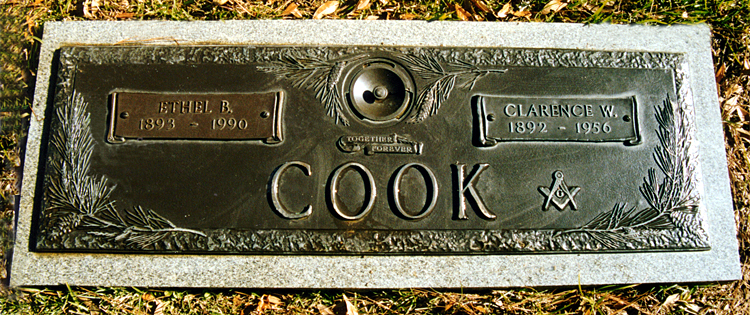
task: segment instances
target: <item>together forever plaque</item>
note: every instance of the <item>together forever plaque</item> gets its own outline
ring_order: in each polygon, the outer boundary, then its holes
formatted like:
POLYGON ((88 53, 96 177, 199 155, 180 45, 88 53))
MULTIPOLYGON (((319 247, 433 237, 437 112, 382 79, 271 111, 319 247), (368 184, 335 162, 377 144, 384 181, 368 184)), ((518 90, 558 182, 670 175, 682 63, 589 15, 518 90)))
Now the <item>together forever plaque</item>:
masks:
MULTIPOLYGON (((472 45, 378 45, 367 42, 302 44, 249 43, 245 44, 207 44, 198 42, 176 45, 60 43, 51 62, 55 73, 42 130, 29 242, 30 255, 114 255, 118 257, 214 257, 218 254, 244 259, 288 259, 331 256, 338 265, 364 256, 393 260, 423 257, 431 262, 456 257, 493 260, 517 256, 566 257, 626 257, 713 254, 723 241, 711 232, 711 211, 729 211, 711 208, 713 197, 707 197, 704 143, 698 139, 700 131, 691 60, 687 52, 647 49, 636 50, 591 48, 472 45)), ((344 286, 365 286, 358 280, 344 286)))

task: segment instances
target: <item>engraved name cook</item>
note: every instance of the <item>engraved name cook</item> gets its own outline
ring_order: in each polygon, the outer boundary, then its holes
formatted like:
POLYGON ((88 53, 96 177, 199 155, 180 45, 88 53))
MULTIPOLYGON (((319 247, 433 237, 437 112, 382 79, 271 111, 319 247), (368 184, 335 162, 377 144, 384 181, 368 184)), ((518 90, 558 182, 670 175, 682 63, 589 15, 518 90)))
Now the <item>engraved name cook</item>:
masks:
POLYGON ((291 254, 303 253, 384 254, 705 250, 710 246, 704 230, 691 100, 680 54, 518 49, 341 47, 233 47, 229 46, 157 47, 71 47, 60 50, 60 71, 45 172, 35 251, 119 251, 188 253, 291 254), (168 80, 177 75, 191 80, 168 80))

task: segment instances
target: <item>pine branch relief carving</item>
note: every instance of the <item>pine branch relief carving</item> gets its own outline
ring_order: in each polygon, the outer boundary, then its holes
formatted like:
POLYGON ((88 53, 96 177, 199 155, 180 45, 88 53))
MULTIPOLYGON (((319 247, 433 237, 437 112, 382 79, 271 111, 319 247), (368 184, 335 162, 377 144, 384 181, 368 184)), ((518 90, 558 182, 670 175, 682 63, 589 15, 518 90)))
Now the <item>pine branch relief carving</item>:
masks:
POLYGON ((655 118, 658 124, 656 132, 659 142, 654 149, 653 158, 661 175, 657 175, 657 169, 650 168, 639 189, 649 207, 638 211, 636 207, 627 208, 625 203, 616 203, 612 210, 600 214, 579 228, 556 233, 555 236, 578 234, 587 234, 606 249, 620 248, 625 244, 638 241, 642 236, 633 231, 662 230, 672 230, 692 235, 702 246, 707 246, 706 237, 699 210, 699 196, 696 187, 696 162, 692 145, 693 124, 690 115, 683 100, 675 104, 668 96, 661 106, 655 106, 655 118))
POLYGON ((300 50, 284 50, 279 56, 279 60, 273 61, 268 65, 258 66, 258 71, 275 74, 280 77, 291 80, 293 87, 297 88, 312 89, 315 93, 315 97, 320 101, 329 117, 333 117, 336 124, 349 125, 349 121, 343 113, 342 94, 338 85, 342 77, 345 68, 349 63, 368 57, 364 54, 348 56, 338 58, 324 54, 323 56, 300 50))
POLYGON ((433 80, 418 95, 415 112, 408 118, 407 122, 413 124, 422 122, 429 117, 437 114, 440 107, 449 98, 458 80, 466 81, 460 85, 461 89, 472 90, 479 79, 492 73, 496 73, 500 74, 505 73, 508 69, 490 69, 484 70, 479 68, 475 65, 462 60, 457 60, 450 63, 445 67, 439 62, 434 54, 420 50, 410 54, 406 54, 400 57, 414 73, 423 79, 428 81, 433 80))
POLYGON ((124 244, 128 247, 146 249, 174 233, 189 233, 205 237, 203 232, 179 227, 152 210, 136 206, 132 209, 116 210, 115 201, 110 199, 110 195, 116 187, 110 186, 104 176, 94 176, 89 174, 90 159, 94 148, 94 143, 90 128, 90 114, 86 111, 87 104, 79 93, 74 92, 70 101, 64 102, 56 110, 59 127, 53 134, 51 142, 55 157, 49 160, 51 171, 46 178, 49 185, 48 201, 44 219, 52 241, 76 230, 84 231, 88 234, 104 238, 110 242, 124 244))
MULTIPOLYGON (((340 123, 345 126, 349 126, 349 121, 344 114, 342 94, 340 84, 347 66, 371 56, 366 53, 358 53, 339 55, 316 51, 292 49, 284 49, 279 52, 276 60, 269 60, 266 65, 257 66, 258 70, 265 73, 271 73, 291 81, 293 87, 314 90, 315 96, 322 104, 328 116, 334 118, 336 124, 340 123)), ((411 124, 420 123, 429 117, 437 114, 439 108, 450 96, 457 82, 461 83, 458 87, 472 91, 478 80, 490 74, 504 74, 508 69, 481 69, 476 65, 460 59, 449 61, 439 61, 440 57, 436 52, 425 50, 416 50, 412 52, 395 53, 396 58, 426 83, 419 93, 415 104, 415 108, 406 121, 411 124)))

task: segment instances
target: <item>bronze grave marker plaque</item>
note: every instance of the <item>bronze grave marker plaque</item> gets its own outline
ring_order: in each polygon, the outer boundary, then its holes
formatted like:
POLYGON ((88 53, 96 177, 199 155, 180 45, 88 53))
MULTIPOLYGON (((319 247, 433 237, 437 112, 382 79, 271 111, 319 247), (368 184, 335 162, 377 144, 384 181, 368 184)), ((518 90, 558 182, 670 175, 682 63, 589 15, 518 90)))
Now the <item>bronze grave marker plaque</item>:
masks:
POLYGON ((10 281, 15 286, 66 284, 96 286, 313 288, 494 287, 728 281, 741 276, 721 122, 711 57, 710 30, 706 25, 665 27, 528 23, 456 23, 400 21, 219 21, 45 22, 24 171, 10 281))
POLYGON ((491 48, 276 47, 210 46, 166 47, 82 47, 61 48, 58 88, 52 118, 35 248, 40 251, 285 254, 442 254, 469 253, 703 250, 711 248, 702 223, 692 108, 683 75, 681 54, 657 53, 491 48))

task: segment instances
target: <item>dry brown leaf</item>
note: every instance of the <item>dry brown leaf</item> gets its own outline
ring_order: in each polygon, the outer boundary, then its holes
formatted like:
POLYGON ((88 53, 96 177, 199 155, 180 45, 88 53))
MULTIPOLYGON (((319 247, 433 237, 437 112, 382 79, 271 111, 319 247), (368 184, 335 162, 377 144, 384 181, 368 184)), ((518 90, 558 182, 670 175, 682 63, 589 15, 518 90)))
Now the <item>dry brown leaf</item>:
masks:
POLYGON ((345 302, 346 306, 346 315, 359 315, 357 310, 356 308, 349 300, 346 296, 345 294, 342 294, 344 302, 345 302))
POLYGON ((334 13, 338 7, 339 3, 339 1, 328 1, 323 4, 317 9, 313 15, 313 19, 320 19, 325 16, 334 13))
POLYGON ((89 310, 90 314, 94 314, 98 315, 102 313, 99 307, 90 300, 90 299, 78 296, 78 299, 82 301, 84 304, 89 310))
POLYGON ((292 2, 290 2, 282 12, 281 15, 283 16, 291 14, 292 11, 298 8, 298 6, 296 3, 292 2))
POLYGON ((675 294, 668 296, 664 302, 660 307, 661 310, 663 308, 666 312, 670 312, 675 305, 676 303, 679 299, 679 294, 675 294))
POLYGON ((317 304, 316 307, 321 315, 334 315, 334 312, 328 307, 322 304, 317 304))
POLYGON ((471 0, 472 4, 481 11, 485 13, 490 13, 492 12, 482 0, 471 0))
POLYGON ((99 11, 101 0, 89 0, 84 2, 83 7, 83 14, 85 18, 95 18, 94 14, 95 14, 99 11))
POLYGON ((591 12, 593 12, 597 11, 598 7, 593 5, 589 3, 586 3, 582 4, 582 7, 587 10, 591 12))
POLYGON ((264 313, 265 311, 268 307, 268 305, 264 299, 265 295, 263 296, 262 296, 256 308, 255 312, 258 313, 264 313))
POLYGON ((155 298, 152 294, 148 293, 144 293, 142 296, 142 299, 147 302, 150 302, 154 300, 155 298))
POLYGON ((252 15, 250 11, 244 6, 242 1, 233 1, 233 5, 234 4, 244 13, 250 15, 252 15))
POLYGON ((688 313, 695 314, 699 314, 700 312, 703 308, 695 304, 691 303, 690 303, 685 306, 688 310, 688 313))
POLYGON ((354 11, 359 11, 368 8, 370 5, 370 0, 359 0, 356 5, 354 11))
POLYGON ((540 14, 546 15, 552 12, 555 13, 559 11, 565 7, 569 3, 565 3, 558 0, 550 0, 552 1, 548 2, 540 12, 540 14))
POLYGON ((377 20, 381 17, 377 15, 370 15, 365 18, 365 20, 377 20))
POLYGON ((274 310, 280 310, 279 306, 283 303, 281 301, 278 297, 271 295, 265 295, 265 294, 261 296, 260 301, 256 309, 257 314, 258 313, 264 313, 267 309, 274 310))
POLYGON ((728 99, 724 102, 724 104, 730 107, 736 107, 738 103, 739 99, 739 95, 736 95, 728 99))
POLYGON ((98 12, 100 10, 101 0, 91 0, 90 6, 90 10, 92 14, 94 14, 98 12))
POLYGON ((184 296, 182 302, 184 303, 188 303, 195 299, 196 297, 196 296, 192 294, 189 294, 184 296))
POLYGON ((133 18, 135 14, 133 13, 129 13, 125 12, 127 13, 119 13, 115 15, 115 18, 118 19, 126 19, 133 18))
POLYGON ((242 305, 243 304, 243 300, 242 299, 239 295, 240 294, 237 294, 232 297, 232 304, 233 308, 236 308, 242 305))
POLYGON ((724 94, 728 97, 735 94, 741 94, 744 90, 741 84, 734 84, 729 88, 725 90, 728 91, 724 94))
POLYGON ((281 299, 275 296, 271 295, 267 295, 266 297, 269 304, 275 307, 281 305, 282 303, 281 299))
POLYGON ((454 6, 456 13, 459 18, 460 19, 464 21, 470 21, 472 18, 470 13, 464 9, 459 5, 458 4, 454 4, 454 6))
POLYGON ((161 301, 162 300, 155 300, 156 306, 155 310, 154 311, 154 315, 164 315, 164 309, 166 305, 166 303, 161 301))
POLYGON ((742 86, 738 84, 735 84, 731 86, 724 89, 724 94, 720 97, 720 101, 724 110, 723 115, 725 120, 728 120, 731 115, 735 114, 739 117, 741 121, 745 121, 745 111, 742 106, 738 106, 740 97, 744 90, 742 86))
POLYGON ((745 136, 741 138, 750 138, 750 132, 747 131, 741 128, 740 128, 733 129, 745 136))
MULTIPOLYGON (((83 9, 83 17, 88 19, 92 19, 95 17, 90 13, 87 2, 86 4, 85 2, 83 5, 82 11, 83 9)), ((2 2, 0 2, 0 5, 2 5, 2 2)))
POLYGON ((287 7, 282 13, 282 16, 292 15, 298 18, 302 18, 302 14, 299 10, 297 4, 292 2, 287 7))
POLYGON ((606 297, 608 299, 614 301, 619 304, 618 307, 625 306, 632 304, 632 303, 617 296, 608 294, 606 297))
POLYGON ((507 17, 508 14, 512 13, 512 7, 510 2, 508 2, 498 11, 497 15, 500 19, 501 18, 507 17))
POLYGON ((524 17, 528 19, 530 19, 531 15, 531 12, 529 11, 516 11, 512 13, 512 14, 517 17, 524 17))
POLYGON ((416 18, 417 16, 413 14, 407 13, 397 16, 402 20, 412 20, 416 18))
POLYGON ((225 4, 229 1, 227 0, 214 0, 212 1, 214 5, 220 6, 225 4))
POLYGON ((380 3, 384 6, 388 4, 389 2, 389 0, 379 0, 380 3))
POLYGON ((726 66, 723 62, 722 64, 717 70, 715 76, 716 82, 718 83, 722 82, 726 72, 726 66))

